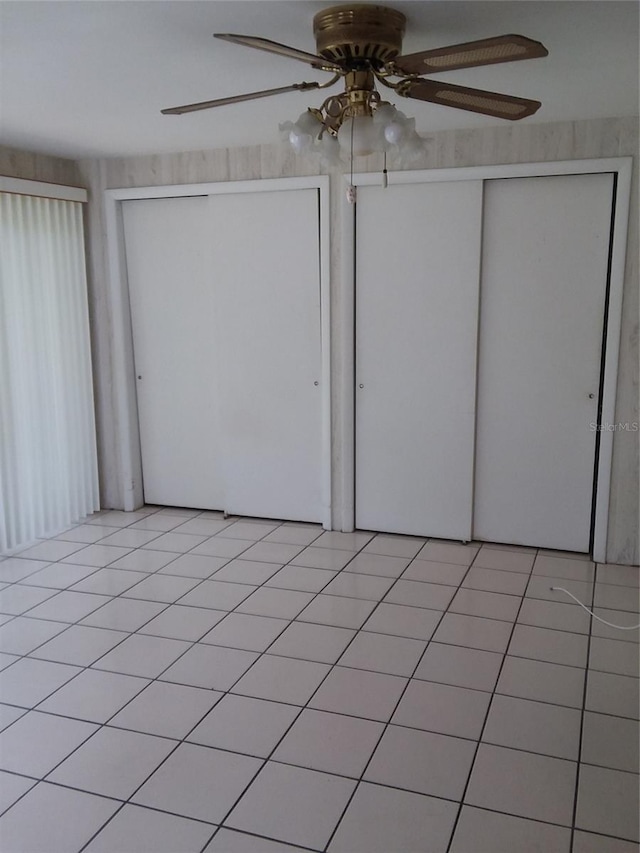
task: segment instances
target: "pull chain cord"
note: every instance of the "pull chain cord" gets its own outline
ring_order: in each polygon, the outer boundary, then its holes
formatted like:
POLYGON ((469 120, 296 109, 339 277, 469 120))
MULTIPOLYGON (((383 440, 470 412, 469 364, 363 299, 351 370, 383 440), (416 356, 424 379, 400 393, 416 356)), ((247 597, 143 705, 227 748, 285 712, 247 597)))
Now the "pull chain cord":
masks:
POLYGON ((387 159, 387 153, 386 148, 384 152, 383 175, 383 181, 382 185, 384 189, 388 187, 388 182, 387 159))
POLYGON ((354 136, 355 122, 353 116, 351 120, 350 145, 350 184, 347 188, 346 195, 348 203, 354 204, 357 200, 357 191, 353 184, 353 169, 354 147, 354 136))
POLYGON ((550 587, 551 591, 562 591, 568 595, 578 604, 594 618, 600 622, 610 627, 621 630, 636 630, 640 629, 640 624, 629 626, 623 626, 614 624, 605 620, 598 616, 570 592, 566 589, 562 587, 557 587, 550 587))

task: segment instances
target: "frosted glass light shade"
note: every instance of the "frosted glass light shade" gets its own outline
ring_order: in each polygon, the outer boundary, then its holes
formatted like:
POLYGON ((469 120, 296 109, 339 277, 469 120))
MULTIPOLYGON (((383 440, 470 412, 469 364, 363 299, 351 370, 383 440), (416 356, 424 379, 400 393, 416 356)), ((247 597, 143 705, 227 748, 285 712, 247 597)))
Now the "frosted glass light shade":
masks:
POLYGON ((352 133, 353 135, 353 156, 364 156, 372 153, 380 147, 378 128, 374 122, 373 117, 364 116, 348 117, 342 124, 338 133, 338 140, 341 149, 348 157, 352 152, 352 133))

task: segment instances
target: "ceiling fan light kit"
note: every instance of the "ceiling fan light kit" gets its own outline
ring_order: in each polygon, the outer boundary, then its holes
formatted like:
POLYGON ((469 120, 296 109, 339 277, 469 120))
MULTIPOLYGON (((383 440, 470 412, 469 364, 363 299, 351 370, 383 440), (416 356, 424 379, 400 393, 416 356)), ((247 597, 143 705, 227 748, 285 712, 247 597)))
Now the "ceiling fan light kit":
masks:
POLYGON ((294 122, 280 124, 280 131, 296 154, 315 153, 329 167, 378 151, 395 154, 401 165, 411 165, 424 150, 424 142, 415 130, 415 122, 380 97, 376 84, 391 90, 395 96, 428 102, 509 120, 518 120, 535 113, 542 104, 537 101, 426 79, 422 75, 507 62, 544 57, 548 52, 542 44, 520 35, 505 35, 404 55, 400 54, 407 20, 402 12, 380 5, 331 6, 315 15, 313 25, 317 54, 310 53, 260 37, 215 33, 216 38, 298 60, 333 76, 326 82, 303 83, 162 110, 163 114, 181 114, 297 90, 302 91, 330 88, 342 79, 345 91, 330 96, 317 108, 311 107, 294 122))

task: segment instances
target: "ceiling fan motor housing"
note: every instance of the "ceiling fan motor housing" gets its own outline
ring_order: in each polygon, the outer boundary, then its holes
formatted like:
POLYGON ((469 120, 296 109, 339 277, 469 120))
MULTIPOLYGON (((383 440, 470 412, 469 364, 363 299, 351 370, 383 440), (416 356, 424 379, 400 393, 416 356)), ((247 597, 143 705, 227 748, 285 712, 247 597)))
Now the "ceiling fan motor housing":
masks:
POLYGON ((333 61, 357 65, 358 61, 364 61, 378 68, 400 54, 405 30, 406 18, 402 13, 384 6, 361 5, 336 6, 323 10, 314 17, 313 24, 318 54, 333 61))

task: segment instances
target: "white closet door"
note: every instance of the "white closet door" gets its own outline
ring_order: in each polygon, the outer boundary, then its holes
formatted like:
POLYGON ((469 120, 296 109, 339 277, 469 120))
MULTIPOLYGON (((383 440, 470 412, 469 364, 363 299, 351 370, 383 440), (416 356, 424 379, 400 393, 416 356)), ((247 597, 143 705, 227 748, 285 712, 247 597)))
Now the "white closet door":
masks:
POLYGON ((488 181, 485 194, 479 361, 476 483, 473 535, 478 539, 584 552, 589 551, 600 368, 610 234, 613 176, 607 174, 545 177, 488 181))
POLYGON ((218 402, 215 378, 218 367, 213 324, 216 302, 212 281, 207 197, 125 201, 122 206, 133 331, 145 502, 208 509, 224 509, 220 463, 221 449, 218 402))
POLYGON ((465 540, 471 537, 477 328, 482 195, 482 182, 470 181, 359 188, 357 212, 356 371, 356 523, 360 528, 465 540))
POLYGON ((321 478, 322 448, 319 229, 318 190, 309 189, 210 196, 209 238, 216 266, 212 283, 216 295, 218 355, 220 365, 221 427, 224 438, 225 507, 229 512, 257 516, 314 521, 322 521, 321 478))

